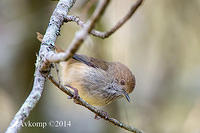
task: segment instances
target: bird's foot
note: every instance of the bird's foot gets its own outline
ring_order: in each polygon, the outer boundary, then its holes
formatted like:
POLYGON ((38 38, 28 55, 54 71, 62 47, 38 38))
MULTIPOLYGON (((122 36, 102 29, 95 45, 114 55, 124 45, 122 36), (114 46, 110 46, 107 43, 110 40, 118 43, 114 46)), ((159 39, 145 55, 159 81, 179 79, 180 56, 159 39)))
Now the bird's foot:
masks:
MULTIPOLYGON (((100 110, 99 109, 100 115, 101 113, 103 117, 104 115, 105 119, 109 119, 107 118, 109 117, 107 112, 100 110)), ((98 115, 96 113, 94 119, 98 120, 102 118, 98 115)))
POLYGON ((69 88, 73 89, 74 93, 73 97, 69 96, 68 95, 68 99, 73 99, 71 98, 76 99, 78 99, 79 95, 78 93, 78 89, 75 88, 67 84, 65 86, 69 87, 69 88))

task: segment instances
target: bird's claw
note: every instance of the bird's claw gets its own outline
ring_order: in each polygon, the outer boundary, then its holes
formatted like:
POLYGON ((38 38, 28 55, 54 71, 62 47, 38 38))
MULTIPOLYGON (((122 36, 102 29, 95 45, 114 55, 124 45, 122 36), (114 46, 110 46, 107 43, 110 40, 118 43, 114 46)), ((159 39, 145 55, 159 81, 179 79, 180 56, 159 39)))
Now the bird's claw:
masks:
MULTIPOLYGON (((99 109, 100 115, 101 113, 103 117, 104 115, 105 119, 109 119, 107 118, 109 117, 107 112, 100 110, 99 109)), ((94 119, 98 120, 102 118, 98 115, 96 113, 94 119)))
POLYGON ((74 93, 73 97, 69 96, 68 99, 73 99, 71 98, 78 99, 79 95, 78 93, 78 89, 75 88, 67 84, 65 86, 69 87, 69 88, 73 89, 74 93))

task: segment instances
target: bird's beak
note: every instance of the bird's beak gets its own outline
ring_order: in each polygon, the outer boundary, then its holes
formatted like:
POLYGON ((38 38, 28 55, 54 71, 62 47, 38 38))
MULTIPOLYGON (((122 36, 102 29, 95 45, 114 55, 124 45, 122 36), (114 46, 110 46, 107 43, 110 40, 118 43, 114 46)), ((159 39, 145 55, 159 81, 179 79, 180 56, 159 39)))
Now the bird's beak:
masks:
POLYGON ((123 92, 122 90, 123 95, 127 100, 130 104, 130 98, 127 92, 123 89, 122 88, 123 92))

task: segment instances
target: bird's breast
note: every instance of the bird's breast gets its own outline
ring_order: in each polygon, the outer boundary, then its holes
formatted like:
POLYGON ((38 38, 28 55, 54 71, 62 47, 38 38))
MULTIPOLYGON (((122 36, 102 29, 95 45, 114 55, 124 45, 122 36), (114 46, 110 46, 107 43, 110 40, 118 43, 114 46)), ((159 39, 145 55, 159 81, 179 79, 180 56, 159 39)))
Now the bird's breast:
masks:
POLYGON ((69 85, 77 89, 80 96, 82 98, 87 102, 92 105, 97 106, 101 106, 105 105, 109 103, 116 98, 116 96, 115 92, 112 91, 114 90, 109 90, 110 76, 104 70, 96 68, 90 67, 82 63, 78 62, 65 62, 61 63, 61 80, 63 85, 69 85))

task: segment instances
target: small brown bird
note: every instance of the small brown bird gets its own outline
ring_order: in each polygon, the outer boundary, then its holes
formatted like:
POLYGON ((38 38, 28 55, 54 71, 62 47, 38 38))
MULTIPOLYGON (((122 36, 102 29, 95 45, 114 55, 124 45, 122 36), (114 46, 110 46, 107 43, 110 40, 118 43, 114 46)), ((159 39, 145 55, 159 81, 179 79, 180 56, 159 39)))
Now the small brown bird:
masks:
POLYGON ((124 96, 130 103, 130 98, 128 94, 132 92, 135 86, 135 78, 134 76, 128 68, 124 65, 118 62, 108 62, 98 59, 92 57, 88 57, 84 55, 80 55, 76 54, 71 59, 66 62, 61 62, 61 78, 62 84, 67 85, 65 86, 70 86, 77 89, 80 96, 82 98, 87 102, 92 105, 97 106, 103 106, 110 103, 116 99, 124 96))
MULTIPOLYGON (((75 97, 78 95, 91 105, 98 106, 102 106, 106 105, 110 103, 116 99, 124 96, 130 103, 130 98, 128 94, 132 92, 135 86, 135 78, 134 76, 128 68, 124 65, 118 62, 108 62, 98 59, 92 57, 88 57, 84 55, 75 54, 72 58, 65 62, 60 62, 61 68, 61 80, 62 84, 74 90, 75 97)), ((41 42, 43 37, 41 34, 37 32, 37 39, 41 42)), ((57 52, 64 52, 62 49, 57 46, 55 46, 57 52)))

